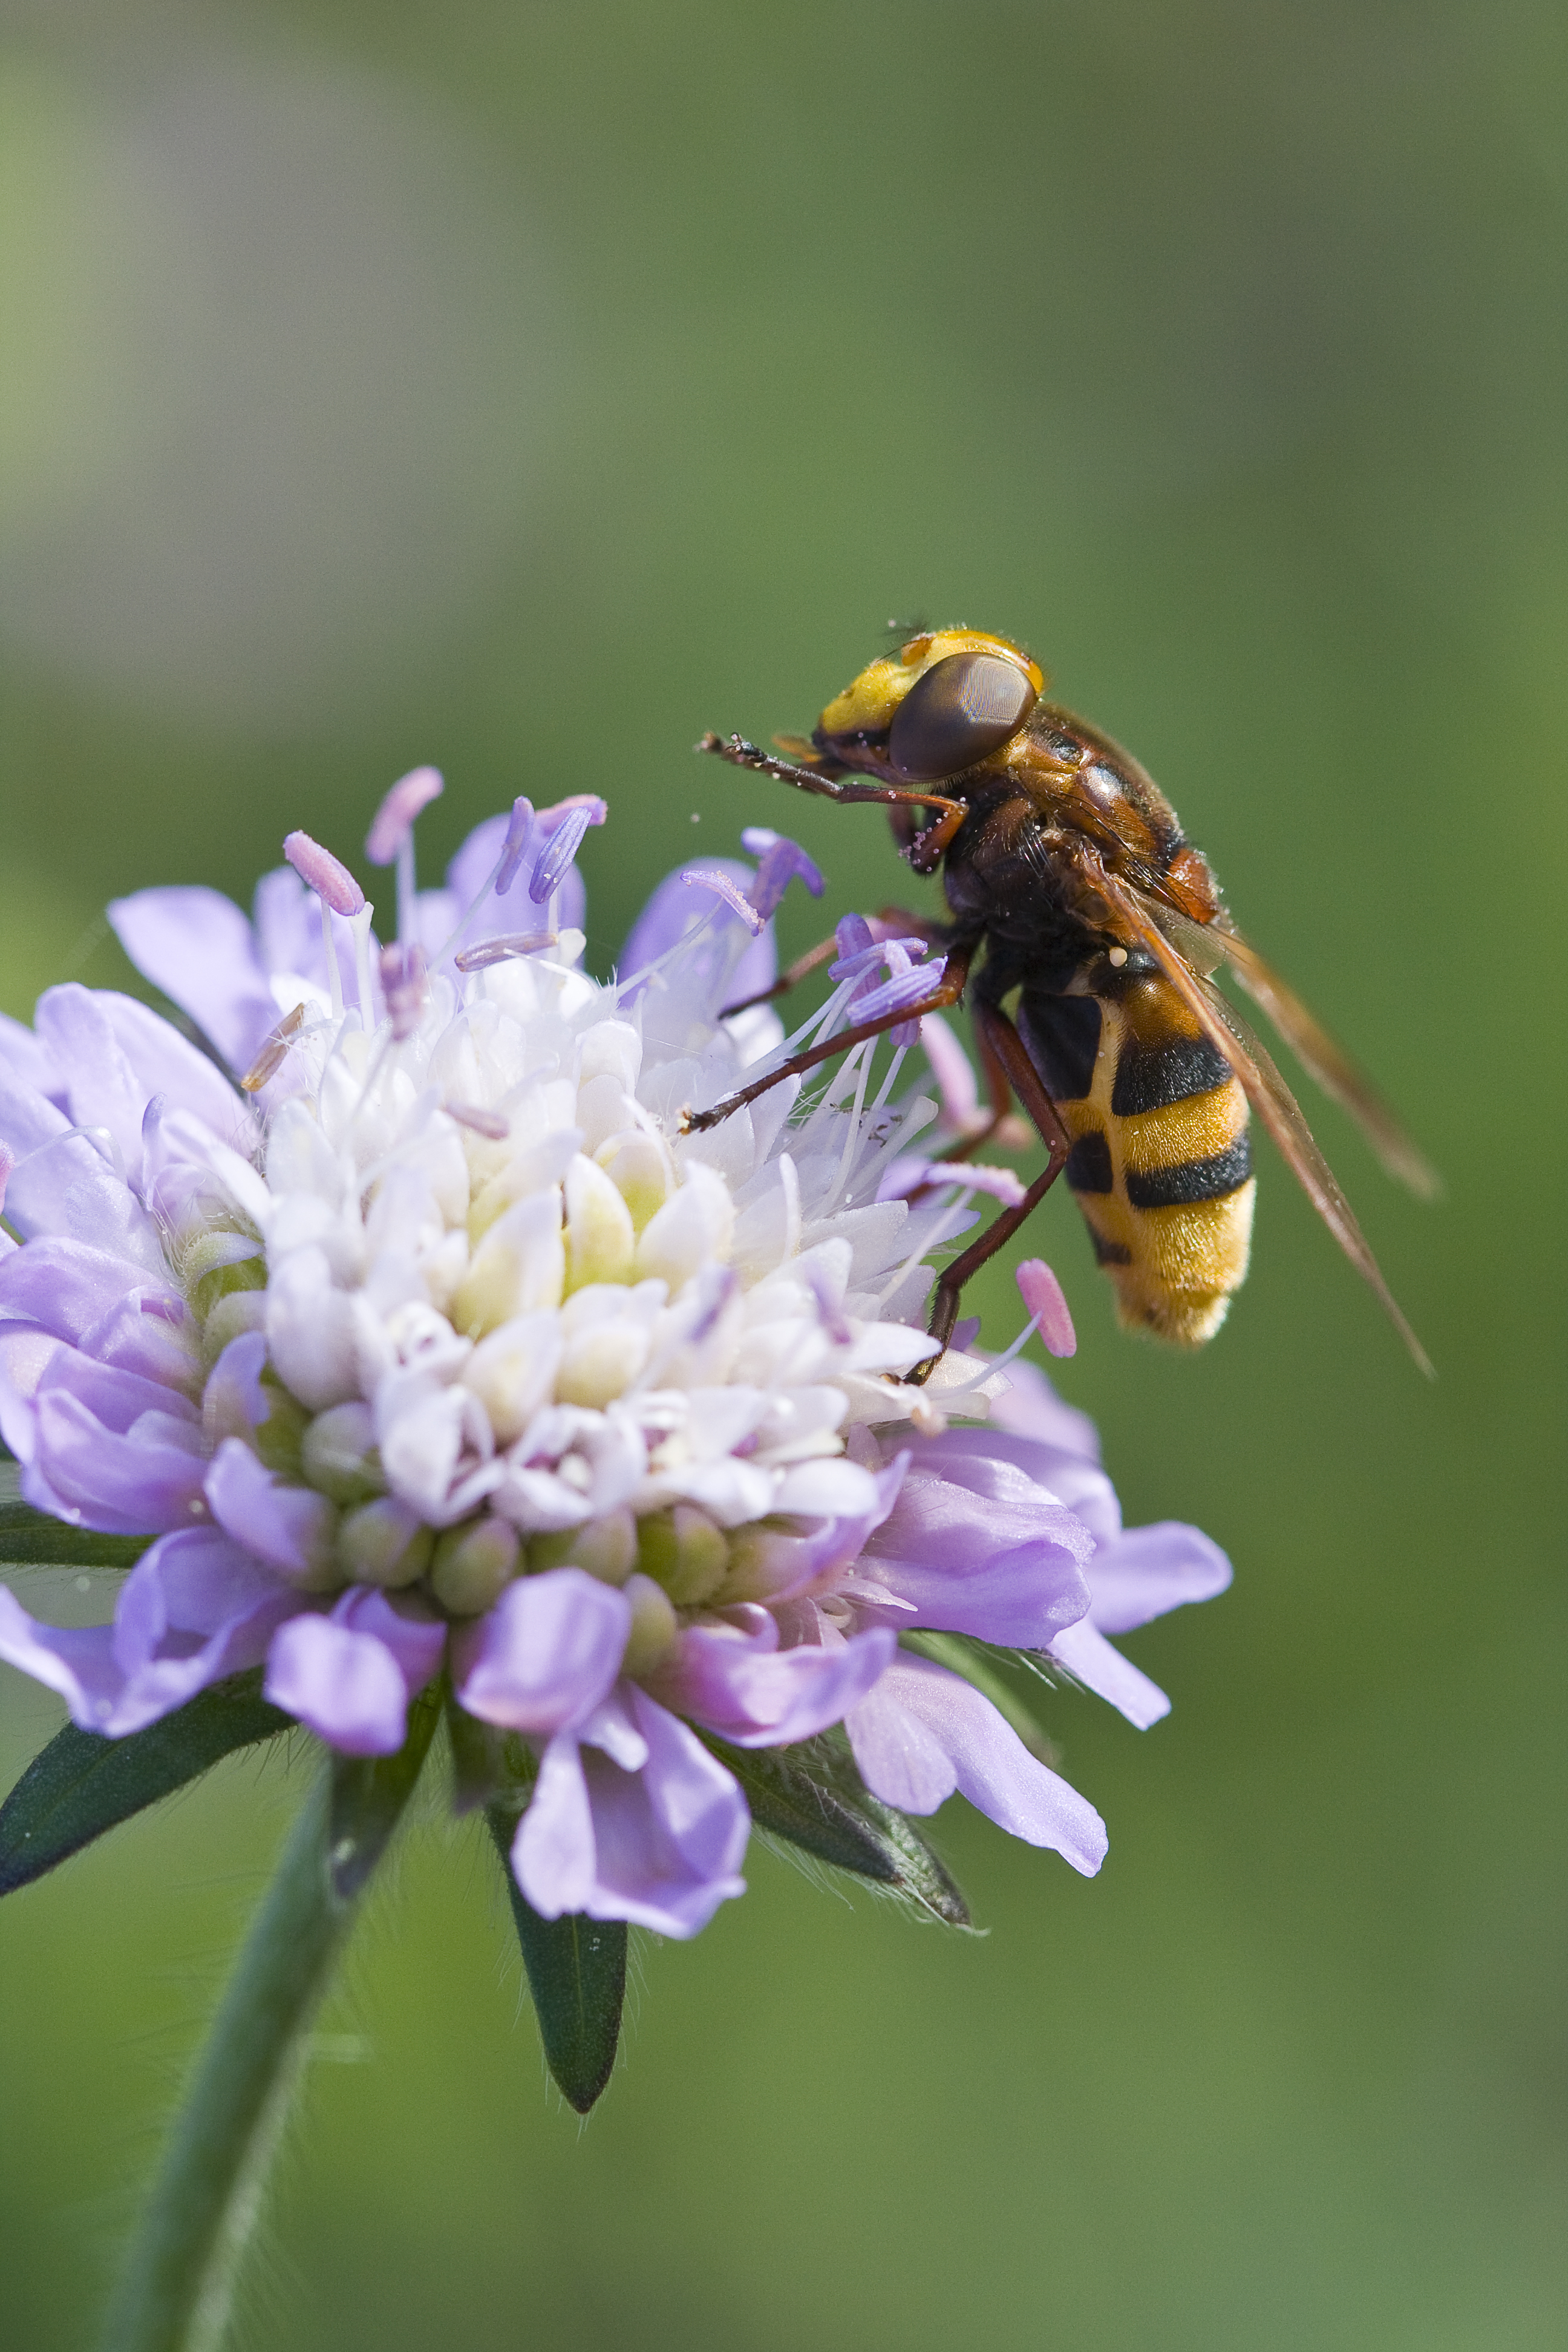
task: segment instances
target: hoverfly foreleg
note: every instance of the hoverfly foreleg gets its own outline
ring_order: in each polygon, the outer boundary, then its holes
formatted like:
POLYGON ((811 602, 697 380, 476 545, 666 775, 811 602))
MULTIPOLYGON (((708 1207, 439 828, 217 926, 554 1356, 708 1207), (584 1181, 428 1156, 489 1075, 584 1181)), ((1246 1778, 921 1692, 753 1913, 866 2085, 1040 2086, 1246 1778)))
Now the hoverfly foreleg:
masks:
MULTIPOLYGON (((1065 1168, 1071 1142, 1068 1134, 1012 1021, 997 1008, 976 1003, 973 1016, 983 1061, 992 1088, 997 1125, 1005 1114, 1008 1085, 1016 1093, 1047 1148, 1047 1165, 1015 1206, 1002 1210, 984 1234, 946 1268, 936 1286, 928 1331, 944 1351, 956 1321, 963 1288, 1026 1221, 1065 1168)), ((933 1355, 904 1376, 910 1384, 922 1385, 941 1358, 933 1355)))
POLYGON ((953 800, 950 795, 878 783, 848 783, 817 770, 772 755, 737 733, 722 738, 710 730, 700 739, 694 750, 721 757, 731 764, 784 781, 802 790, 845 805, 867 803, 887 805, 910 805, 939 811, 943 820, 952 818, 954 831, 966 811, 965 803, 953 800))
POLYGON ((929 998, 849 1027, 815 1044, 702 1112, 687 1111, 681 1130, 689 1134, 715 1127, 778 1084, 808 1070, 902 1024, 918 1021, 927 1013, 949 1008, 961 1000, 973 950, 972 944, 961 944, 950 950, 942 979, 934 983, 929 998))
MULTIPOLYGON (((723 1021, 784 994, 837 952, 838 943, 836 934, 820 942, 792 962, 767 989, 722 1008, 719 1017, 723 1021)), ((883 908, 869 920, 873 938, 922 938, 930 947, 942 946, 950 936, 946 929, 925 917, 900 908, 883 908)))

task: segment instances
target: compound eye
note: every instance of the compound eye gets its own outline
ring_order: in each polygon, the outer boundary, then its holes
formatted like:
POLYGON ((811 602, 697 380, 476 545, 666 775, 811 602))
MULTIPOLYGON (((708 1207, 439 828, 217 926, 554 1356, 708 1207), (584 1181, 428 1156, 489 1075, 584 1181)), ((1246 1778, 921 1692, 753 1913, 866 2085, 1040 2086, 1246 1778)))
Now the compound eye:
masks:
POLYGON ((933 782, 952 776, 998 751, 1024 724, 1037 699, 1035 688, 1017 666, 998 656, 982 653, 960 653, 938 661, 917 680, 894 714, 889 739, 889 760, 900 777, 910 782, 933 782))

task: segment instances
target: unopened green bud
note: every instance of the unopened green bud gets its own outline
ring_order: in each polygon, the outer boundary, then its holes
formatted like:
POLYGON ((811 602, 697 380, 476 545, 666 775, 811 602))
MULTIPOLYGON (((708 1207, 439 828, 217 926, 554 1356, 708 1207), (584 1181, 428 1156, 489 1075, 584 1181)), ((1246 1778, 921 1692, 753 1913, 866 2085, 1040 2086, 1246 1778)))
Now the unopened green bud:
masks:
POLYGON ((530 1544, 529 1566, 535 1572, 564 1565, 575 1565, 603 1582, 621 1585, 638 1560, 638 1527, 628 1510, 622 1509, 598 1516, 577 1528, 534 1536, 530 1544))
POLYGON ((423 1574, 432 1556, 433 1531, 416 1518, 405 1506, 390 1497, 384 1497, 362 1507, 344 1517, 339 1532, 339 1555, 350 1580, 360 1580, 393 1590, 414 1582, 423 1574))
POLYGON ((698 1606, 710 1598, 724 1581, 729 1563, 729 1541, 705 1513, 691 1505, 677 1504, 672 1510, 649 1515, 637 1521, 638 1572, 657 1580, 678 1607, 698 1606))
POLYGON ((675 1610, 664 1588, 645 1575, 633 1574, 623 1588, 632 1609, 632 1624, 622 1663, 622 1673, 634 1677, 647 1673, 657 1666, 674 1646, 679 1630, 675 1610))
POLYGON ((458 1615, 479 1615, 490 1608, 517 1572, 520 1547, 517 1532, 507 1521, 491 1515, 445 1531, 436 1541, 430 1570, 430 1585, 441 1605, 458 1615))
POLYGON ((360 1402, 350 1402, 332 1407, 315 1417, 304 1432, 300 1451, 302 1469, 308 1482, 344 1507, 353 1507, 384 1493, 385 1484, 374 1443, 374 1418, 369 1405, 360 1402))

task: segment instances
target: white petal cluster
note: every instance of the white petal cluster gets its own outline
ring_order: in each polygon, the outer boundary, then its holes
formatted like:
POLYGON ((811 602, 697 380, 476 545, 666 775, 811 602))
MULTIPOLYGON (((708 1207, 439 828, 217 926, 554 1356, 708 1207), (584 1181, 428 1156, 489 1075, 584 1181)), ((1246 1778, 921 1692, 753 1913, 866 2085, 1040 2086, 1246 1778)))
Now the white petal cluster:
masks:
MULTIPOLYGON (((917 1319, 931 1279, 927 1253, 969 1221, 948 1194, 921 1206, 875 1198, 881 1175, 936 1109, 921 1097, 865 1110, 869 1061, 849 1060, 802 1125, 786 1125, 798 1087, 786 1081, 710 1132, 682 1136, 684 1108, 716 1101, 779 1032, 771 1013, 720 1023, 724 963, 707 940, 625 988, 600 986, 569 964, 530 954, 431 984, 421 1019, 405 1040, 316 1010, 275 1081, 259 1166, 226 1150, 207 1156, 226 1207, 199 1193, 171 1242, 206 1307, 207 1350, 250 1330, 264 1335, 275 1406, 262 1456, 323 1498, 310 1552, 310 1590, 360 1580, 397 1588, 428 1574, 437 1600, 458 1612, 486 1608, 520 1564, 546 1565, 569 1529, 571 1559, 620 1583, 648 1553, 647 1520, 664 1514, 668 1591, 692 1606, 721 1580, 730 1530, 779 1515, 832 1518, 874 1508, 873 1478, 845 1453, 853 1424, 905 1418, 916 1392, 895 1382, 931 1349, 917 1319)), ((952 1355, 928 1399, 984 1371, 952 1355)))

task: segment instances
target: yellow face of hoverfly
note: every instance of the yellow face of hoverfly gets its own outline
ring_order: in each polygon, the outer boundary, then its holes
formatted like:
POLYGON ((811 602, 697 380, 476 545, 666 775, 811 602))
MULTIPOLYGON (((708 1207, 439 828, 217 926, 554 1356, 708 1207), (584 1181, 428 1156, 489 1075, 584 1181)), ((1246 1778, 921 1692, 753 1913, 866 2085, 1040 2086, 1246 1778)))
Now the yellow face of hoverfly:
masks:
POLYGON ((931 782, 957 773, 999 749, 1025 724, 1047 680, 1037 664, 1010 642, 984 632, 951 628, 921 633, 891 655, 873 662, 826 708, 811 740, 825 763, 891 775, 909 782, 931 782))

